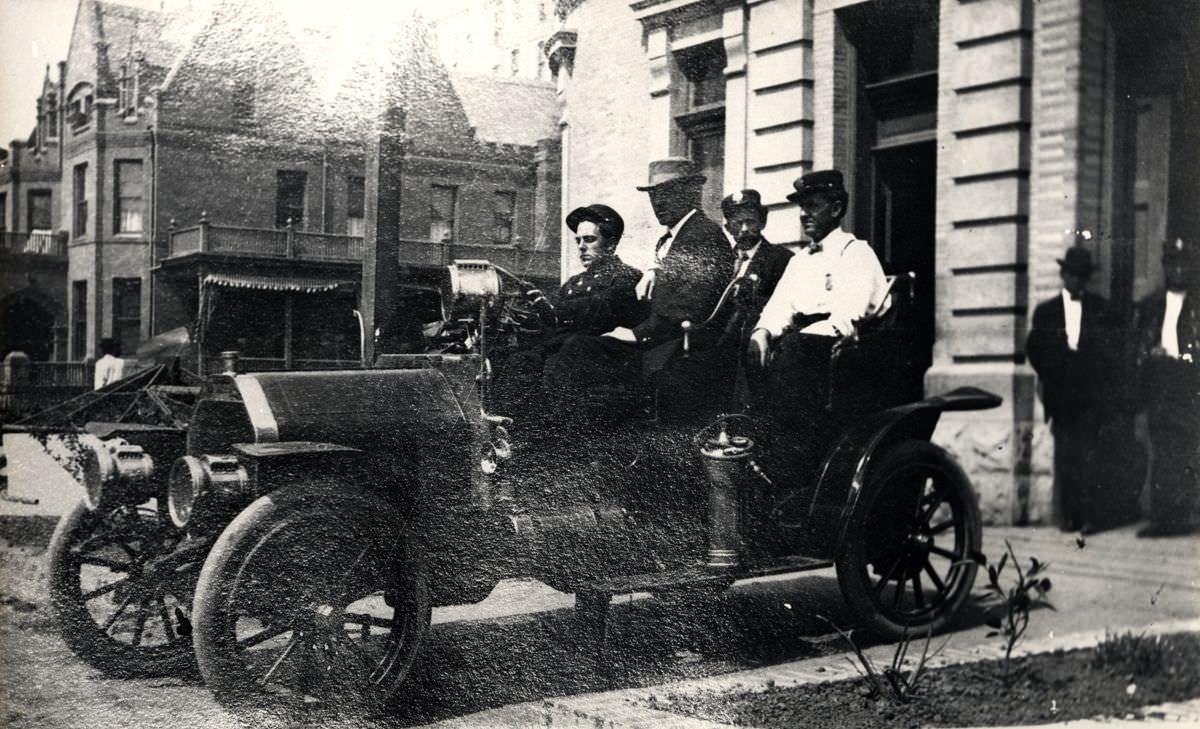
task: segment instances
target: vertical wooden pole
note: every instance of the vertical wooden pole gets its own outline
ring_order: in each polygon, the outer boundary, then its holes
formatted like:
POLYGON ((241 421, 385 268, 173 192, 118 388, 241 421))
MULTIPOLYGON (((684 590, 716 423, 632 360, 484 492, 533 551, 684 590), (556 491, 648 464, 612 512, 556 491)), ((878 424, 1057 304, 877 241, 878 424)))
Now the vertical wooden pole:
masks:
POLYGON ((293 369, 294 363, 293 355, 294 295, 292 292, 284 292, 284 338, 283 342, 284 354, 284 366, 285 370, 289 370, 293 369))
POLYGON ((362 276, 361 311, 365 334, 362 354, 364 367, 371 367, 378 354, 376 332, 389 325, 394 313, 398 283, 399 234, 405 118, 403 110, 393 106, 384 113, 369 143, 366 164, 365 192, 364 250, 362 276))

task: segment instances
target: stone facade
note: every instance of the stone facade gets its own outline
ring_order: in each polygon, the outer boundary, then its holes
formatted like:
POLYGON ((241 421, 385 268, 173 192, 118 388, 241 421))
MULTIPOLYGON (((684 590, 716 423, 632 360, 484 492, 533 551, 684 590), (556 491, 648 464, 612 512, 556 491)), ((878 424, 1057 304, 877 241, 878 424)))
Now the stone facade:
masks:
POLYGON ((799 240, 796 210, 783 200, 793 178, 813 168, 839 167, 854 195, 845 223, 861 237, 872 239, 886 267, 925 262, 933 279, 931 363, 925 379, 927 395, 971 384, 1002 395, 1005 404, 991 411, 945 414, 934 437, 959 458, 977 486, 986 520, 997 523, 1047 522, 1054 517, 1053 444, 1036 393, 1036 376, 1025 361, 1024 344, 1031 308, 1059 289, 1057 258, 1076 241, 1089 246, 1101 267, 1092 284, 1128 317, 1133 300, 1158 284, 1157 250, 1167 227, 1196 235, 1197 165, 1174 161, 1195 158, 1196 82, 1169 78, 1169 56, 1195 58, 1195 46, 1155 18, 1175 17, 1181 9, 1159 2, 1136 8, 1103 0, 946 0, 898 4, 844 0, 586 0, 566 17, 564 28, 573 34, 574 68, 560 83, 564 125, 564 208, 599 200, 616 206, 633 223, 622 253, 635 265, 646 259, 657 230, 644 197, 633 191, 651 158, 690 152, 676 106, 689 81, 678 73, 681 54, 692 44, 718 38, 724 47, 724 192, 756 186, 772 208, 767 237, 786 244, 799 240), (924 148, 934 154, 928 243, 887 240, 886 182, 882 159, 924 148), (912 31, 908 56, 895 51, 894 39, 912 31), (930 114, 909 102, 928 92, 930 114), (898 257, 895 245, 911 249, 898 257))

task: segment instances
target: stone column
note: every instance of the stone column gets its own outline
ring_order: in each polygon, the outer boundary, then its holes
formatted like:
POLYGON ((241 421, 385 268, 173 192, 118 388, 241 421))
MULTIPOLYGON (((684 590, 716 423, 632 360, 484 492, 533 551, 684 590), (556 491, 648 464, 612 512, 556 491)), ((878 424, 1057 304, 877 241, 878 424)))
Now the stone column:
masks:
POLYGON ((1046 433, 1037 426, 1035 380, 1023 352, 1029 306, 1029 262, 1031 127, 1030 105, 1033 56, 1033 13, 1030 0, 942 0, 940 12, 936 289, 937 327, 933 364, 926 378, 926 394, 937 394, 961 386, 978 386, 1003 396, 1003 406, 989 411, 945 414, 934 439, 951 450, 962 463, 978 489, 984 520, 993 523, 1022 523, 1042 519, 1049 499, 1044 468, 1046 433))

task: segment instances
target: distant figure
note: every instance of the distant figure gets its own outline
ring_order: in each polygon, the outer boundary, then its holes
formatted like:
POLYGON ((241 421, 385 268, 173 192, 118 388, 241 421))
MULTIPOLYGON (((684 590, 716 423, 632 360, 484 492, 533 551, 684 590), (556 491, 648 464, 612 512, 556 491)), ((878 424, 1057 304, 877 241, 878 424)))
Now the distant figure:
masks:
POLYGON ((103 338, 100 343, 101 357, 95 362, 94 381, 94 389, 100 389, 123 378, 124 361, 118 357, 119 351, 119 344, 112 338, 103 338))
POLYGON ((1063 288, 1056 296, 1040 303, 1035 309, 1026 345, 1027 356, 1038 377, 1046 419, 1050 422, 1054 440, 1054 475, 1061 527, 1065 531, 1080 531, 1089 535, 1098 525, 1098 502, 1106 479, 1101 434, 1112 413, 1117 344, 1109 336, 1113 329, 1107 300, 1085 289, 1094 269, 1090 251, 1079 246, 1068 249, 1064 258, 1058 259, 1063 288))
POLYGON ((1138 357, 1141 404, 1145 408, 1153 452, 1150 501, 1150 524, 1137 533, 1139 537, 1172 536, 1192 532, 1191 522, 1200 485, 1200 252, 1195 241, 1176 238, 1165 245, 1162 258, 1165 287, 1141 300, 1137 312, 1138 357))

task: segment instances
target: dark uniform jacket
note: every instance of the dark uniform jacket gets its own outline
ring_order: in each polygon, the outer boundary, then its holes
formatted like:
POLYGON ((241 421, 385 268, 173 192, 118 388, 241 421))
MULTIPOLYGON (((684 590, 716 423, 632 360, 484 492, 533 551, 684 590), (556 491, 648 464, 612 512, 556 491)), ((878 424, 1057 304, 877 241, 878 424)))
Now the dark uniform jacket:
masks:
POLYGON ((1062 293, 1039 304, 1034 311, 1032 326, 1026 341, 1026 353, 1039 378, 1046 419, 1051 419, 1087 408, 1115 403, 1119 356, 1119 342, 1114 339, 1116 332, 1108 303, 1104 298, 1090 292, 1084 292, 1081 302, 1082 308, 1078 349, 1072 353, 1068 346, 1062 293))
POLYGON ((764 238, 761 242, 753 258, 751 258, 744 275, 756 275, 758 279, 751 301, 755 309, 755 321, 763 306, 772 295, 790 260, 793 255, 792 251, 782 246, 771 244, 764 238))
POLYGON ((698 210, 685 223, 671 241, 667 255, 661 262, 651 299, 650 315, 632 328, 638 339, 657 343, 681 337, 680 323, 685 320, 697 323, 705 320, 712 311, 726 286, 731 279, 735 258, 722 228, 698 210))
POLYGON ((636 299, 635 287, 641 276, 641 272, 623 262, 615 255, 608 255, 598 260, 589 268, 565 281, 553 299, 553 326, 559 333, 602 334, 618 327, 633 327, 647 316, 648 305, 636 299))

